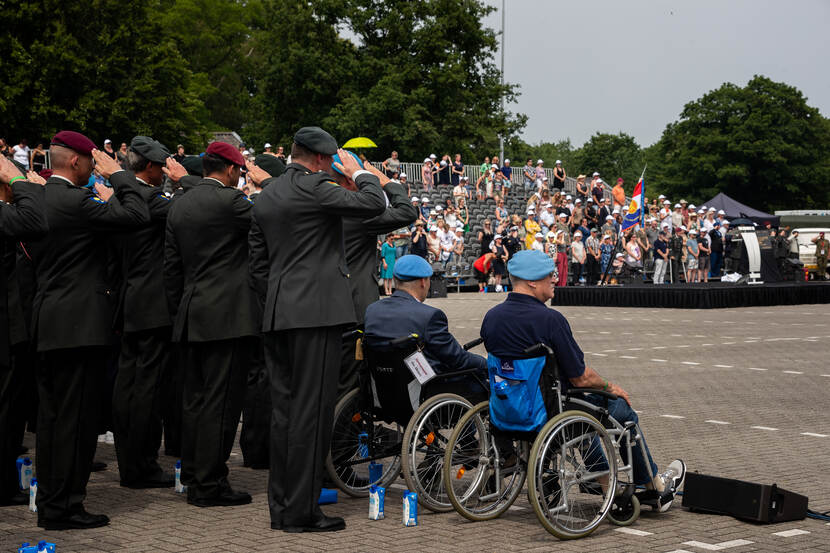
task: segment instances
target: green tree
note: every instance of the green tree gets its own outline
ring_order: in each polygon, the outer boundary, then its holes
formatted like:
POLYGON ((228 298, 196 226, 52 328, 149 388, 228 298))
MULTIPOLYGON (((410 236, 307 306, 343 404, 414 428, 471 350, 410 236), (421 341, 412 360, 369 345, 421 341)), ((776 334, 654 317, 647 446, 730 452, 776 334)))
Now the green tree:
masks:
POLYGON ((632 191, 643 170, 645 163, 645 157, 642 150, 633 137, 625 133, 621 132, 617 134, 596 133, 573 155, 575 167, 585 174, 589 174, 595 171, 600 173, 604 181, 611 185, 615 184, 617 178, 622 177, 626 184, 625 188, 628 193, 632 191))
POLYGON ((84 3, 46 1, 34 3, 14 1, 0 3, 0 15, 7 33, 0 43, 0 77, 5 86, 0 98, 0 117, 9 136, 37 139, 47 138, 62 127, 81 130, 100 143, 106 136, 116 140, 127 140, 135 134, 150 134, 169 144, 184 140, 200 142, 201 121, 205 118, 203 104, 191 85, 190 73, 172 41, 165 38, 155 16, 160 3, 137 0, 94 0, 84 3))
POLYGON ((728 83, 685 106, 678 120, 667 126, 660 141, 649 155, 659 179, 671 194, 705 201, 720 191, 755 208, 768 210, 804 207, 826 207, 830 200, 830 123, 814 108, 809 106, 801 92, 794 87, 756 75, 744 88, 728 83))

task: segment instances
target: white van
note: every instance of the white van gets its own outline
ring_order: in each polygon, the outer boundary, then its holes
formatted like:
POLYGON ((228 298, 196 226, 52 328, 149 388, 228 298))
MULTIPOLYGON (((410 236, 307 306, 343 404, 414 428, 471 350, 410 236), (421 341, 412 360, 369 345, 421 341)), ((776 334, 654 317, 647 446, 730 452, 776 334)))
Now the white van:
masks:
POLYGON ((789 233, 792 237, 796 232, 798 233, 790 243, 790 253, 798 253, 799 258, 804 265, 804 268, 809 270, 811 273, 815 273, 817 268, 815 255, 816 247, 812 240, 818 236, 820 232, 825 232, 825 238, 830 239, 830 228, 822 228, 816 227, 812 228, 795 228, 789 233))

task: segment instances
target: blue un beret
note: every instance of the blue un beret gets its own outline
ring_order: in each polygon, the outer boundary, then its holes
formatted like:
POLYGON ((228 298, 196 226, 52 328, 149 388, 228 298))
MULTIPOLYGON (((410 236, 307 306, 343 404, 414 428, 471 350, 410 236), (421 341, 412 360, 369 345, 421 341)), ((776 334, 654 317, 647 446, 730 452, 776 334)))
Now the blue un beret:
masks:
POLYGON ((524 250, 516 253, 508 263, 508 270, 511 275, 523 280, 530 281, 536 281, 547 277, 555 271, 555 264, 552 258, 537 250, 524 250))
POLYGON ((430 278, 433 274, 433 270, 430 264, 422 257, 410 254, 400 257, 395 263, 393 273, 394 277, 402 281, 408 281, 423 278, 430 278))
MULTIPOLYGON (((333 161, 331 165, 332 169, 339 174, 344 175, 335 165, 335 163, 340 163, 342 166, 342 162, 338 153, 333 156, 333 161)), ((357 163, 361 168, 364 166, 363 162, 357 155, 350 151, 346 150, 346 152, 354 158, 357 163)))

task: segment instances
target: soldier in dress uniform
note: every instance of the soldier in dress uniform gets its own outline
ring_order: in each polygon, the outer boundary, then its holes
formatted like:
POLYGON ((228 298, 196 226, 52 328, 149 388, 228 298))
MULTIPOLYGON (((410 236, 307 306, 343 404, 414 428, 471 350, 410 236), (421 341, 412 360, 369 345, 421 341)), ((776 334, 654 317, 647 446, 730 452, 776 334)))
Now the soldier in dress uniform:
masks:
POLYGON ((240 417, 251 353, 256 346, 259 312, 248 279, 248 237, 252 202, 236 187, 245 160, 235 147, 223 142, 212 142, 202 159, 204 179, 173 203, 167 217, 164 263, 165 287, 173 320, 172 339, 181 344, 184 366, 182 441, 182 481, 187 487, 187 503, 202 507, 245 504, 251 501, 250 494, 233 490, 227 479, 228 469, 226 463, 231 451, 240 417))
MULTIPOLYGON (((342 518, 325 516, 317 505, 322 482, 324 459, 329 446, 340 367, 342 331, 357 322, 344 249, 342 216, 369 218, 380 215, 386 207, 384 195, 377 177, 364 169, 350 156, 338 150, 335 139, 318 127, 305 127, 295 133, 291 162, 282 176, 269 181, 255 204, 250 240, 252 276, 258 293, 266 299, 262 329, 265 333, 265 354, 271 383, 272 417, 270 461, 269 500, 272 528, 293 532, 342 530, 346 525, 342 518), (355 193, 338 185, 326 171, 335 153, 341 154, 340 170, 357 185, 355 193)), ((255 183, 263 180, 264 172, 252 164, 249 172, 255 183)))
POLYGON ((111 342, 115 303, 107 266, 108 235, 146 224, 149 220, 149 212, 132 179, 112 179, 114 195, 106 202, 84 187, 93 169, 93 155, 101 173, 111 176, 123 170, 115 160, 95 149, 95 144, 81 133, 62 130, 52 138, 50 153, 53 174, 45 184, 47 215, 50 230, 43 238, 29 242, 29 248, 37 279, 37 289, 33 309, 33 327, 40 356, 37 372, 39 403, 36 459, 38 482, 38 525, 46 529, 91 528, 109 524, 108 516, 91 514, 84 509, 83 502, 97 440, 102 389, 111 342))
POLYGON ((130 488, 148 488, 173 487, 174 477, 163 471, 157 460, 162 434, 162 382, 169 363, 169 347, 171 335, 171 323, 163 281, 163 259, 166 218, 172 201, 161 190, 166 172, 175 183, 184 178, 200 180, 196 177, 187 177, 184 168, 172 159, 167 147, 149 137, 137 136, 132 139, 127 154, 127 170, 112 174, 111 180, 132 180, 149 208, 151 220, 148 224, 120 236, 118 247, 123 271, 120 307, 123 332, 113 395, 113 424, 121 485, 130 488))
MULTIPOLYGON (((379 300, 379 291, 377 283, 378 260, 377 255, 377 239, 378 235, 392 232, 402 227, 407 227, 417 219, 418 211, 412 204, 403 185, 399 182, 391 180, 383 173, 367 162, 364 168, 377 176, 387 198, 389 205, 381 215, 368 219, 356 217, 343 217, 343 224, 346 258, 350 273, 350 277, 357 321, 355 326, 362 326, 366 309, 369 305, 379 300)), ((343 356, 337 397, 342 397, 356 386, 359 369, 363 361, 357 360, 355 352, 356 340, 351 339, 343 341, 343 356)), ((349 190, 357 191, 355 183, 332 166, 329 172, 337 183, 349 190)), ((334 156, 335 162, 340 162, 339 156, 334 156)))
POLYGON ((19 240, 42 235, 48 231, 45 204, 45 191, 41 184, 29 181, 10 160, 0 155, 0 266, 3 270, 0 274, 0 505, 18 505, 28 503, 28 496, 19 492, 15 460, 18 456, 25 419, 24 387, 26 365, 20 365, 20 356, 28 354, 30 335, 17 273, 16 254, 16 245, 19 240))

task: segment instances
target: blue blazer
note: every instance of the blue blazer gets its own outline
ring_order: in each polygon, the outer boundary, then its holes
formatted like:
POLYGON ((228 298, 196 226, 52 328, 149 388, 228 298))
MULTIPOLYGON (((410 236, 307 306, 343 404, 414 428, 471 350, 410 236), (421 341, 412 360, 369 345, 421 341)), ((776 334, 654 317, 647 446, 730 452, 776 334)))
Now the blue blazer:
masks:
POLYGON ((476 368, 486 373, 486 358, 465 351, 448 330, 448 321, 446 315, 439 309, 421 303, 408 293, 401 291, 395 291, 392 296, 370 304, 365 313, 365 338, 368 346, 382 346, 392 339, 415 333, 424 338, 425 346, 423 353, 437 374, 476 368))

